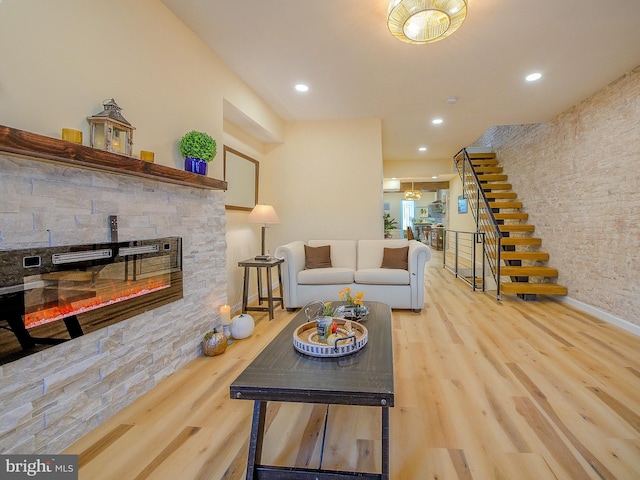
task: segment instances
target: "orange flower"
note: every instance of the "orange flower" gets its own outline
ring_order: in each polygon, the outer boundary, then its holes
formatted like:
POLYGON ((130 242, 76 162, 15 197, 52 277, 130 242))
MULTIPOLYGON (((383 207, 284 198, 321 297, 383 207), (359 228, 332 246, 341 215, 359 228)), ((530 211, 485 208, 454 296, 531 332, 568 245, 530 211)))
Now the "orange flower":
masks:
POLYGON ((355 299, 351 294, 351 289, 348 287, 339 292, 341 300, 351 305, 363 306, 364 292, 359 292, 355 294, 355 299))

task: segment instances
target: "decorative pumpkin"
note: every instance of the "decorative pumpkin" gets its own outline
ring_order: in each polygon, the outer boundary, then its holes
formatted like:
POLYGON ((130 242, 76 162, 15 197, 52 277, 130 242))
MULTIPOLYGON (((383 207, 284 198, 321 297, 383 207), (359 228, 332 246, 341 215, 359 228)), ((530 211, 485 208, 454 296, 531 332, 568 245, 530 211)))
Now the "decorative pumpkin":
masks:
POLYGON ((232 337, 236 339, 243 339, 249 337, 253 332, 255 325, 254 319, 251 315, 245 314, 241 314, 236 316, 231 320, 230 327, 230 332, 232 337))
POLYGON ((227 347, 228 341, 227 337, 221 332, 217 332, 217 328, 212 331, 205 334, 202 345, 204 355, 209 356, 215 356, 224 353, 227 347))

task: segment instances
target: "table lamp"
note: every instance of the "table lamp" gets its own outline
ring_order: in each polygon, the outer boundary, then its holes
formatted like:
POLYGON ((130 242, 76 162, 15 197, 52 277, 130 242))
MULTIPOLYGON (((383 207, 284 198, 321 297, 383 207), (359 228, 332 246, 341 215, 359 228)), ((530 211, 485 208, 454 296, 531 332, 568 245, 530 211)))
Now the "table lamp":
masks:
POLYGON ((256 260, 267 260, 271 257, 265 253, 265 230, 268 224, 274 224, 281 223, 272 205, 257 204, 250 213, 247 219, 249 223, 263 223, 261 235, 261 254, 255 257, 256 260))

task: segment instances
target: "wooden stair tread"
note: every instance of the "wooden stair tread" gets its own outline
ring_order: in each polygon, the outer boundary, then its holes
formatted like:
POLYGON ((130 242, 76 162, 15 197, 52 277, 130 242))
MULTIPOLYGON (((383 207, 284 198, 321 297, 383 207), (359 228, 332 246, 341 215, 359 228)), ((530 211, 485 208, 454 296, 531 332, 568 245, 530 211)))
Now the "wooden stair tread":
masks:
POLYGON ((482 166, 498 166, 499 162, 495 159, 474 159, 476 160, 471 160, 472 166, 475 168, 482 166))
POLYGON ((474 168, 477 174, 498 173, 502 173, 503 171, 503 167, 497 166, 475 166, 474 168))
MULTIPOLYGON (((517 260, 540 261, 545 261, 549 260, 549 254, 545 252, 531 251, 500 251, 501 260, 517 260)), ((495 258, 496 254, 495 252, 489 252, 489 257, 495 258)))
POLYGON ((501 284, 501 292, 508 294, 536 294, 559 295, 568 295, 567 287, 552 283, 539 283, 517 282, 506 282, 501 284))
POLYGON ((470 160, 474 161, 475 160, 491 160, 496 159, 496 154, 493 152, 490 152, 486 153, 467 153, 468 156, 470 160))
POLYGON ((513 225, 498 225, 500 232, 532 232, 536 229, 534 225, 526 224, 517 224, 513 225))
POLYGON ((489 199, 512 199, 517 198, 517 193, 515 192, 507 192, 499 191, 501 192, 492 191, 488 191, 490 192, 485 192, 485 196, 489 199))
POLYGON ((518 277, 557 277, 558 273, 557 269, 551 267, 541 266, 502 266, 500 270, 501 276, 518 277))
POLYGON ((489 202, 489 207, 493 209, 517 209, 522 208, 522 202, 518 201, 500 201, 496 202, 489 202))
MULTIPOLYGON (((528 220, 528 213, 520 212, 514 212, 506 213, 498 212, 493 214, 496 220, 528 220)), ((483 219, 482 215, 486 215, 488 219, 488 214, 482 214, 481 217, 483 219)))
POLYGON ((504 181, 508 180, 508 176, 505 174, 479 174, 477 179, 481 182, 495 182, 504 181))
POLYGON ((486 183, 481 185, 482 188, 485 192, 489 191, 502 190, 510 190, 512 189, 512 185, 508 183, 492 183, 486 184, 486 183))
MULTIPOLYGON (((532 238, 524 237, 503 237, 501 243, 504 246, 515 246, 519 245, 538 246, 542 244, 542 239, 533 237, 532 238)), ((496 241, 492 239, 488 239, 487 242, 492 243, 496 243, 496 241)))

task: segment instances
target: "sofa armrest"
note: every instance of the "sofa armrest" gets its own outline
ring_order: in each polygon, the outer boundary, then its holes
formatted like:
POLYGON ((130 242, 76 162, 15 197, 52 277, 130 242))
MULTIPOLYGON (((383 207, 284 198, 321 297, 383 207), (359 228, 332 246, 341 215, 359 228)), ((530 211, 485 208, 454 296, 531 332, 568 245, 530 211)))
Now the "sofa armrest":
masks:
POLYGON ((429 247, 423 243, 416 240, 409 240, 408 263, 408 269, 410 274, 417 272, 423 273, 426 262, 431 258, 431 251, 429 247))
POLYGON ((305 243, 302 241, 295 241, 290 243, 277 247, 274 254, 278 258, 283 258, 284 262, 282 272, 282 290, 285 307, 297 305, 297 289, 298 285, 297 280, 299 272, 305 268, 305 252, 304 247, 305 243))
POLYGON ((424 271, 426 262, 431 258, 431 251, 428 246, 416 240, 409 240, 408 267, 409 272, 412 302, 412 310, 419 311, 423 308, 424 302, 424 271))

